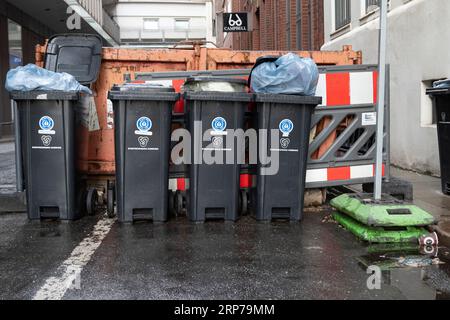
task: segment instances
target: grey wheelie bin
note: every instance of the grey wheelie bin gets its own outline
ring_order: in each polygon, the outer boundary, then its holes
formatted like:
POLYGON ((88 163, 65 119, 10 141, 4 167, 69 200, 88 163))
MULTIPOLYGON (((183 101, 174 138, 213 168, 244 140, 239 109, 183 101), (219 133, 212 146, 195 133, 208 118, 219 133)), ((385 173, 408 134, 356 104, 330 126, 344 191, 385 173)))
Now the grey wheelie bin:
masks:
POLYGON ((11 92, 11 97, 17 104, 21 125, 21 136, 28 209, 28 215, 30 219, 49 219, 72 220, 80 218, 83 214, 80 205, 80 191, 76 180, 75 161, 75 137, 74 133, 75 123, 75 108, 78 102, 79 94, 75 92, 41 91, 33 91, 29 92, 11 92))
POLYGON ((140 220, 150 220, 154 222, 164 222, 168 220, 168 192, 170 140, 172 109, 179 96, 172 87, 164 87, 148 85, 125 85, 123 86, 115 86, 109 93, 109 98, 113 103, 115 122, 115 145, 117 210, 119 221, 124 222, 132 222, 140 220))
POLYGON ((427 94, 433 98, 434 107, 436 111, 437 119, 437 127, 440 161, 442 192, 445 194, 450 195, 450 154, 449 150, 450 144, 450 79, 445 81, 440 81, 435 84, 435 87, 427 90, 427 94))
MULTIPOLYGON (((11 98, 17 103, 18 117, 18 122, 20 129, 20 142, 25 185, 27 195, 28 215, 30 219, 38 219, 47 218, 65 220, 72 220, 77 219, 88 213, 93 213, 96 204, 92 200, 89 205, 86 200, 92 192, 88 192, 82 179, 77 173, 75 165, 77 149, 76 129, 79 110, 87 107, 82 103, 89 95, 72 91, 41 90, 26 92, 11 92, 11 98)), ((66 72, 74 76, 79 83, 87 86, 96 81, 100 70, 102 43, 101 38, 95 35, 83 34, 66 34, 51 37, 48 43, 44 68, 56 72, 66 72)))
POLYGON ((238 160, 245 151, 237 145, 233 134, 229 130, 243 129, 245 113, 249 103, 252 101, 253 95, 243 92, 246 82, 238 79, 228 79, 230 92, 208 91, 201 91, 210 89, 219 90, 224 87, 218 84, 218 81, 223 83, 224 79, 197 78, 188 80, 184 97, 186 101, 188 124, 192 140, 191 163, 189 173, 189 192, 187 208, 189 217, 192 222, 203 222, 218 219, 228 221, 238 221, 240 209, 240 171, 241 167, 238 160), (227 164, 227 158, 232 160, 227 164), (206 136, 202 139, 204 132, 206 136))
POLYGON ((256 94, 256 99, 258 122, 258 128, 267 130, 266 143, 260 141, 259 148, 265 148, 265 154, 271 156, 272 160, 269 164, 260 160, 258 164, 257 186, 256 199, 256 220, 261 221, 271 221, 275 219, 287 219, 291 221, 301 221, 303 211, 305 182, 307 165, 311 117, 315 107, 321 103, 321 97, 273 94, 256 94), (271 144, 271 129, 279 132, 279 141, 271 144), (274 160, 278 154, 278 170, 274 171, 275 167, 274 160))

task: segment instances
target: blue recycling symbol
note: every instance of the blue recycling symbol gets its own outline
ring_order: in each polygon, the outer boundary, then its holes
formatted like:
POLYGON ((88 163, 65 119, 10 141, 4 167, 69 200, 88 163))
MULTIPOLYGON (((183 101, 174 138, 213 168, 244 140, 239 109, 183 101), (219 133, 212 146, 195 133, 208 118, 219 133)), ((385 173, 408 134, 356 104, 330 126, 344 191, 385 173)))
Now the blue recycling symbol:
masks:
POLYGON ((138 119, 136 125, 138 130, 142 132, 147 132, 151 130, 152 126, 152 122, 150 118, 146 117, 142 117, 138 119))
POLYGON ((288 134, 292 132, 294 127, 294 125, 292 121, 288 119, 285 119, 280 122, 279 127, 280 131, 284 134, 288 134))
POLYGON ((52 130, 54 126, 54 121, 51 117, 47 116, 43 116, 39 121, 39 125, 42 130, 47 130, 45 131, 52 130))
POLYGON ((212 122, 212 128, 216 131, 222 131, 226 130, 227 126, 227 123, 225 119, 221 117, 216 117, 212 122))

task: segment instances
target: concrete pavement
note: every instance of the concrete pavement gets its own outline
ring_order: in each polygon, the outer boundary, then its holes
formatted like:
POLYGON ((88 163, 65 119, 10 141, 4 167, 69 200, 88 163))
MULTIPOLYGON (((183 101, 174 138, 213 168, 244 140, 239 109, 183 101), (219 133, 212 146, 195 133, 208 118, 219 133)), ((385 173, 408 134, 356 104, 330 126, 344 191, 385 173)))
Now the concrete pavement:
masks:
POLYGON ((439 236, 439 240, 448 247, 450 247, 450 196, 444 195, 441 189, 441 183, 439 178, 403 170, 396 168, 391 168, 391 174, 396 177, 401 178, 410 182, 413 184, 414 194, 414 203, 434 216, 439 223, 438 225, 434 227, 439 236))

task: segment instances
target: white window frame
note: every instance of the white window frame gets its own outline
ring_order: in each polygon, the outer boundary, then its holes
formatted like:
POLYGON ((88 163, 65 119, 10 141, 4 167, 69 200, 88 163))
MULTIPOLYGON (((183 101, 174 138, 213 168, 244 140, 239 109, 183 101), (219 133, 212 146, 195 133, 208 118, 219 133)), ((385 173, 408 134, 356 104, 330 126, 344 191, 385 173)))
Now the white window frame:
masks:
POLYGON ((437 119, 434 108, 432 100, 430 96, 426 94, 426 89, 431 88, 434 81, 445 79, 447 77, 443 77, 438 79, 425 80, 420 83, 420 95, 421 93, 420 102, 420 126, 423 128, 437 128, 437 122, 436 124, 437 119))
POLYGON ((174 30, 177 31, 188 31, 190 28, 190 22, 191 24, 190 18, 174 18, 174 30), (187 26, 188 27, 184 28, 177 27, 177 22, 187 22, 187 26))
POLYGON ((368 10, 366 8, 366 0, 361 0, 361 6, 362 16, 364 16, 370 14, 379 10, 378 8, 380 7, 378 7, 374 8, 376 9, 368 10))
MULTIPOLYGON (((369 11, 366 10, 366 1, 364 0, 360 0, 360 7, 361 15, 360 13, 361 18, 371 15, 374 13, 379 11, 379 7, 369 11)), ((388 11, 390 11, 391 7, 391 0, 388 0, 388 11)), ((403 4, 405 4, 413 0, 403 0, 403 4)))
POLYGON ((147 17, 145 18, 143 18, 143 30, 146 31, 159 31, 160 29, 160 20, 159 18, 147 17), (157 28, 146 28, 146 22, 151 22, 149 21, 156 22, 157 26, 157 28))
POLYGON ((331 12, 332 18, 331 16, 332 30, 332 34, 339 30, 343 29, 351 25, 352 19, 352 11, 351 0, 350 3, 350 10, 349 15, 350 13, 350 19, 349 23, 345 25, 340 27, 341 28, 336 28, 336 2, 335 0, 331 0, 331 12))

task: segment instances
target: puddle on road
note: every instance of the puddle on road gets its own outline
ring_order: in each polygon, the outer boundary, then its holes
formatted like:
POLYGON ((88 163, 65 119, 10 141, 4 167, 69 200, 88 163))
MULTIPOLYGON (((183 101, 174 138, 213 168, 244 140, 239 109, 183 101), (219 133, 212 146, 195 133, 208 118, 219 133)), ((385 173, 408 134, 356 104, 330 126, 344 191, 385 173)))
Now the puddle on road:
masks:
POLYGON ((412 244, 404 244, 400 245, 371 245, 367 247, 367 255, 357 258, 359 265, 366 271, 369 266, 376 266, 381 269, 382 277, 382 291, 384 286, 389 286, 397 289, 403 294, 406 299, 417 300, 450 300, 450 251, 444 247, 440 247, 433 250, 430 248, 420 248, 416 245, 412 244))

